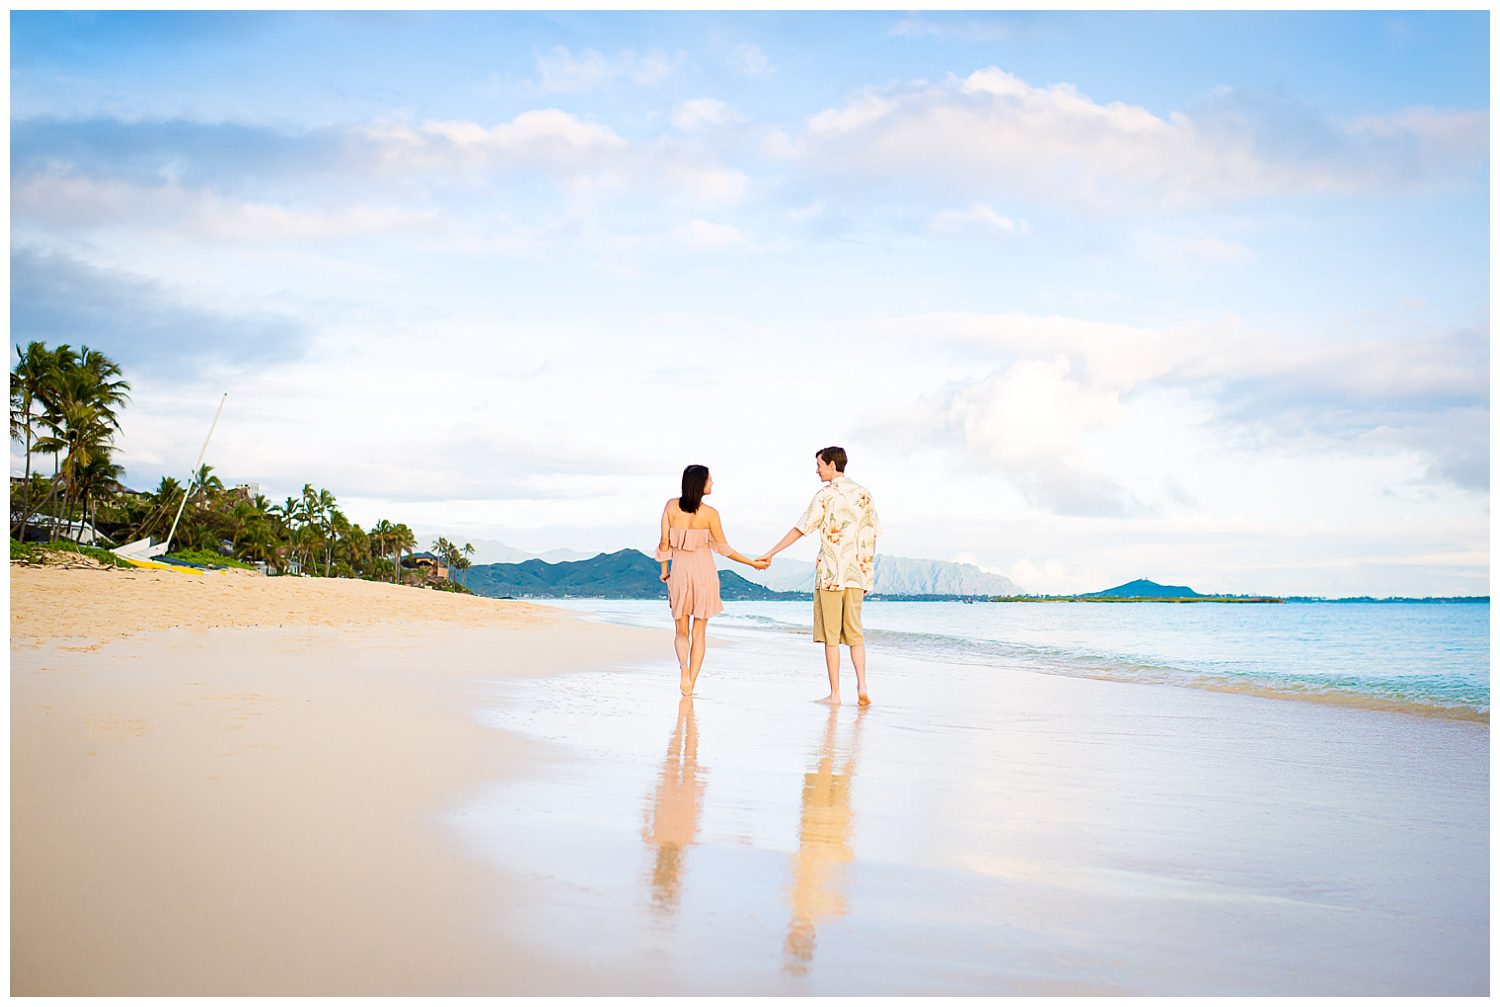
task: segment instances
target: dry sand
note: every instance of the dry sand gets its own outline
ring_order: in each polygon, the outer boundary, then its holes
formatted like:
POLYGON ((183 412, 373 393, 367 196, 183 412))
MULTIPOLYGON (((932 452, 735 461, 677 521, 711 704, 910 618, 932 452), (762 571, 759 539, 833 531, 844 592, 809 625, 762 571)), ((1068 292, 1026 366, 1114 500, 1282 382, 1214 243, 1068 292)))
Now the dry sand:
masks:
POLYGON ((84 570, 26 567, 11 565, 11 646, 82 637, 96 643, 169 628, 200 630, 235 627, 309 627, 369 628, 400 622, 431 621, 466 627, 540 625, 558 617, 556 610, 520 602, 489 599, 357 580, 281 577, 271 578, 240 570, 200 573, 113 569, 84 570))
POLYGON ((488 681, 599 667, 662 650, 658 633, 586 623, 545 607, 352 581, 113 571, 11 568, 12 882, 12 994, 314 994, 504 992, 539 964, 494 941, 486 922, 506 907, 510 882, 492 868, 455 853, 435 816, 479 786, 528 769, 545 748, 479 725, 472 713, 488 681))

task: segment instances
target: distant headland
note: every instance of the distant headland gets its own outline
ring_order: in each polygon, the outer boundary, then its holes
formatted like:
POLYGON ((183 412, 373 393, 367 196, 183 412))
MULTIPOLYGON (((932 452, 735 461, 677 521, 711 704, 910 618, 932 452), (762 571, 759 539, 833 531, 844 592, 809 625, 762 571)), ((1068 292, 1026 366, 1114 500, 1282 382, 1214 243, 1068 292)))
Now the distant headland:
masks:
POLYGON ((1228 603, 1251 604, 1322 603, 1415 603, 1438 604, 1488 604, 1489 596, 1433 597, 1397 597, 1377 598, 1368 596, 1337 598, 1305 596, 1205 595, 1185 586, 1163 585, 1147 579, 1137 579, 1103 591, 1076 595, 1019 595, 995 596, 985 599, 990 602, 1177 603, 1228 603))

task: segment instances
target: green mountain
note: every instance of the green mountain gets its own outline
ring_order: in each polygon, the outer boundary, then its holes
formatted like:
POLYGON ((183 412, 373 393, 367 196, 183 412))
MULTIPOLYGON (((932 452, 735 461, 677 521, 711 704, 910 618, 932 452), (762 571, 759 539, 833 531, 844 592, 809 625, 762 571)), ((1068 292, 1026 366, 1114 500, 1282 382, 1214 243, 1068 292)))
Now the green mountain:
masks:
POLYGON ((1146 579, 1139 579, 1103 591, 1077 596, 1084 598, 1109 598, 1113 597, 1136 598, 1182 598, 1203 597, 1198 592, 1184 586, 1161 585, 1146 579))
MULTIPOLYGON (((475 566, 460 574, 461 582, 476 594, 490 597, 543 598, 666 599, 666 586, 659 580, 660 564, 636 549, 625 549, 577 561, 550 563, 537 559, 516 563, 500 563, 475 566)), ((726 600, 773 600, 799 598, 797 594, 776 591, 748 581, 731 571, 720 571, 721 597, 726 600)))

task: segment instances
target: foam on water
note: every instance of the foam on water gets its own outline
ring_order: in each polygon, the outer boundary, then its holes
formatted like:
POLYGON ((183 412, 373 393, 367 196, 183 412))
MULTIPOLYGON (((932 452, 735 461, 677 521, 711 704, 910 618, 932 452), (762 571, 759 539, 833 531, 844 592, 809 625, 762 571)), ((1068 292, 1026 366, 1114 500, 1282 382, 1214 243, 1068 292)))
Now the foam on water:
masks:
MULTIPOLYGON (((872 602, 865 606, 866 631, 871 648, 949 663, 1022 669, 1060 675, 1202 688, 1473 720, 1489 720, 1488 604, 1087 605, 872 602)), ((715 632, 807 635, 811 622, 806 602, 731 602, 713 624, 715 632)), ((586 601, 561 602, 614 621, 647 626, 666 625, 665 607, 658 601, 586 601)))

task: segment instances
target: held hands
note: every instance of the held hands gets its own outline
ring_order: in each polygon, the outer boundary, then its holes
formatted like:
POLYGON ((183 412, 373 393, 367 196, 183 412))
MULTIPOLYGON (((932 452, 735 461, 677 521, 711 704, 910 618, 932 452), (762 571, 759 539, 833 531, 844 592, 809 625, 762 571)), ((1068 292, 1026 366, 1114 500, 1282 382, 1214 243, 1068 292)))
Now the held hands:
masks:
POLYGON ((750 564, 755 570, 764 570, 769 568, 771 564, 770 560, 763 557, 751 561, 750 564))

